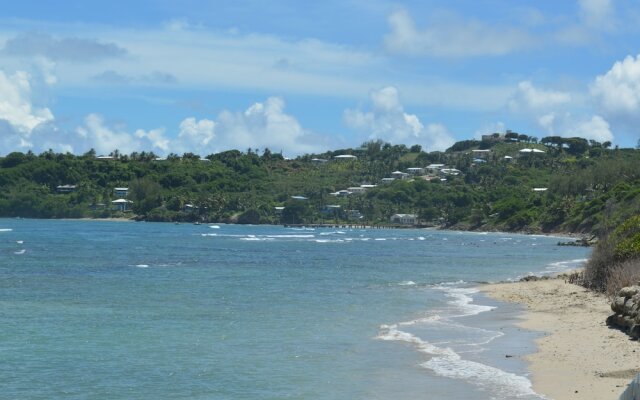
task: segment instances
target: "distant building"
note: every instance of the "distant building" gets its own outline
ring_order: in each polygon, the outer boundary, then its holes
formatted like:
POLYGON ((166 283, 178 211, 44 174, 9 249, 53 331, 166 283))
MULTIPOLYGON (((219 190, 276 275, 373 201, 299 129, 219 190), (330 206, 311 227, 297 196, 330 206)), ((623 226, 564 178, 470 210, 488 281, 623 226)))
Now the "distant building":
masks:
POLYGON ((325 215, 332 215, 335 213, 340 211, 341 207, 340 205, 326 205, 321 209, 321 213, 325 215))
POLYGON ((406 169, 409 174, 415 175, 419 175, 423 174, 424 170, 423 168, 419 167, 411 167, 406 169))
POLYGON ((445 164, 431 164, 426 167, 425 168, 425 169, 428 173, 435 174, 439 173, 439 171, 444 168, 445 168, 445 164))
POLYGON ((363 216, 359 210, 345 210, 346 218, 350 220, 358 220, 363 218, 363 216))
POLYGON ((313 158, 311 161, 313 162, 311 163, 318 164, 323 164, 327 162, 329 160, 317 158, 313 158))
POLYGON ((526 156, 538 154, 543 154, 547 153, 545 151, 533 148, 526 148, 519 150, 519 155, 522 156, 526 156))
POLYGON ((339 155, 332 157, 337 160, 357 160, 357 156, 351 155, 339 155))
POLYGON ((491 152, 491 150, 487 149, 475 149, 471 151, 474 158, 481 159, 486 159, 490 156, 491 152))
POLYGON ((346 189, 352 194, 361 194, 365 193, 366 189, 367 188, 359 187, 350 187, 346 189))
POLYGON ((122 198, 126 198, 128 195, 128 188, 126 187, 117 187, 115 188, 114 189, 114 195, 117 197, 122 198))
POLYGON ((381 179, 382 183, 390 183, 396 180, 396 178, 388 177, 387 178, 383 178, 381 179))
POLYGON ((281 215, 283 212, 285 208, 284 206, 277 206, 273 208, 276 215, 281 215))
POLYGON ((403 172, 399 171, 395 171, 391 173, 391 177, 402 180, 404 179, 408 179, 409 175, 410 174, 403 172))
POLYGON ((296 196, 291 196, 292 199, 297 200, 308 200, 308 198, 304 196, 298 195, 294 195, 296 196))
POLYGON ((112 205, 114 210, 124 212, 129 211, 129 205, 133 203, 132 201, 120 198, 111 202, 112 205))
POLYGON ((72 185, 66 184, 68 185, 60 185, 56 187, 56 191, 59 193, 68 193, 75 192, 77 188, 77 186, 76 185, 72 185))
POLYGON ((417 215, 413 214, 395 214, 391 216, 390 220, 392 223, 408 225, 416 225, 418 220, 417 215))

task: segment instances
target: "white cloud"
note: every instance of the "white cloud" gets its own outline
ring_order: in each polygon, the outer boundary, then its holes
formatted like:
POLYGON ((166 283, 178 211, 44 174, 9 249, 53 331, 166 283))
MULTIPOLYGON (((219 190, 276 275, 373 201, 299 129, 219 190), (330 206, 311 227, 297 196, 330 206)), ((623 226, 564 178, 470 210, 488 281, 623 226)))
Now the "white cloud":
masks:
POLYGON ((178 136, 181 143, 184 148, 207 148, 215 137, 215 132, 216 122, 208 119, 202 119, 198 122, 195 118, 191 117, 183 120, 180 124, 179 129, 180 131, 178 136))
POLYGON ((515 112, 529 112, 549 109, 553 109, 561 105, 565 105, 571 101, 571 96, 569 93, 560 91, 539 89, 534 86, 531 81, 521 81, 516 90, 509 101, 509 108, 515 112))
POLYGON ((618 28, 618 23, 613 0, 577 0, 578 7, 577 20, 575 23, 566 25, 555 33, 556 39, 561 43, 567 45, 592 46, 600 39, 602 34, 615 32, 618 28))
POLYGON ((516 28, 498 28, 476 20, 466 20, 452 16, 435 18, 429 26, 421 30, 417 28, 411 15, 405 10, 400 10, 390 14, 389 21, 391 32, 385 36, 385 45, 388 51, 395 53, 413 55, 424 55, 442 57, 498 56, 520 50, 531 45, 533 41, 529 34, 516 28))
MULTIPOLYGON (((263 103, 255 103, 243 112, 222 111, 213 125, 211 121, 201 120, 195 126, 200 126, 199 137, 210 135, 215 136, 215 140, 209 139, 207 150, 218 151, 231 149, 262 148, 268 147, 273 151, 284 151, 298 154, 320 150, 327 143, 327 139, 303 128, 294 116, 285 113, 285 101, 279 97, 270 97, 263 103)), ((187 126, 191 126, 195 121, 186 119, 181 126, 188 120, 187 126)))
POLYGON ((576 136, 595 140, 600 142, 611 141, 614 139, 613 133, 611 131, 609 123, 603 118, 600 116, 596 115, 589 119, 581 121, 571 125, 574 128, 569 128, 567 132, 564 136, 576 136))
POLYGON ((58 38, 46 33, 30 32, 20 34, 13 38, 7 40, 2 51, 5 54, 13 56, 28 57, 41 56, 52 60, 84 62, 90 62, 108 58, 123 57, 128 53, 125 49, 113 43, 105 43, 94 40, 74 37, 58 38))
POLYGON ((4 71, 0 70, 0 120, 5 120, 16 133, 21 135, 21 138, 27 141, 31 133, 37 126, 53 121, 54 117, 51 111, 45 107, 35 107, 32 103, 32 91, 31 76, 26 72, 22 71, 18 71, 11 75, 7 75, 4 71))
POLYGON ((123 153, 128 153, 139 150, 141 146, 141 142, 132 135, 120 127, 111 127, 105 124, 103 117, 97 114, 89 114, 84 121, 84 125, 77 128, 76 131, 78 135, 88 148, 94 148, 99 154, 108 153, 116 149, 123 153))
POLYGON ((606 73, 597 77, 591 86, 591 93, 600 108, 606 115, 627 120, 640 121, 640 56, 635 58, 631 56, 627 56, 623 61, 616 62, 610 70, 606 73))
POLYGON ((613 0, 578 0, 580 19, 587 27, 603 30, 609 30, 614 28, 615 24, 615 12, 613 0))
POLYGON ((369 134, 369 139, 380 139, 399 144, 421 144, 426 150, 444 150, 456 141, 442 124, 429 124, 425 127, 416 115, 405 113, 399 97, 396 87, 386 87, 371 94, 372 110, 367 112, 349 109, 344 112, 345 123, 351 128, 369 134))

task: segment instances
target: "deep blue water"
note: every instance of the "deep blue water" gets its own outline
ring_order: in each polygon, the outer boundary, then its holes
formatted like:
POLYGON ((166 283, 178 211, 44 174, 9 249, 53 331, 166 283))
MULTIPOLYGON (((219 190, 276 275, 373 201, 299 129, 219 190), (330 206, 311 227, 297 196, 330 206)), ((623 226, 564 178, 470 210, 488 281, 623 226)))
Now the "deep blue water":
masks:
POLYGON ((512 328, 517 309, 485 299, 473 290, 474 283, 516 278, 531 272, 549 272, 573 266, 588 256, 588 249, 556 246, 557 238, 508 234, 483 234, 424 230, 301 230, 262 226, 204 225, 86 221, 26 220, 0 219, 0 398, 15 399, 464 399, 537 398, 531 391, 524 364, 516 359, 506 363, 500 349, 507 348, 513 353, 532 351, 532 335, 512 328))

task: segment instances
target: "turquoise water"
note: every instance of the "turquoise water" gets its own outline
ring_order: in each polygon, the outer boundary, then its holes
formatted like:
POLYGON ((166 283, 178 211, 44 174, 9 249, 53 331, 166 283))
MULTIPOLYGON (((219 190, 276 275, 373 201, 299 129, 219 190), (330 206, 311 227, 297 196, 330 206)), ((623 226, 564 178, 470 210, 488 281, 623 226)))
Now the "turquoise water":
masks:
POLYGON ((502 348, 514 353, 532 351, 532 335, 512 328, 517 309, 485 299, 473 290, 474 283, 515 278, 531 272, 550 272, 577 265, 588 256, 588 249, 556 246, 558 238, 497 234, 483 234, 422 230, 297 230, 284 227, 0 219, 0 375, 2 398, 15 399, 459 399, 538 398, 531 390, 524 363, 515 359, 505 362, 502 348))

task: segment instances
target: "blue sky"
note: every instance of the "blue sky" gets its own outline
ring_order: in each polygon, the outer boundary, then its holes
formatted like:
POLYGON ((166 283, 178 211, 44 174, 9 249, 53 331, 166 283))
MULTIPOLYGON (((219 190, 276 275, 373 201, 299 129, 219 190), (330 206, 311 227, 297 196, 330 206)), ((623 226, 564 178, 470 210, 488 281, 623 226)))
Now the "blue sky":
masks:
POLYGON ((640 121, 640 2, 605 0, 545 1, 448 1, 432 0, 397 2, 353 0, 315 2, 285 1, 148 1, 22 1, 4 5, 0 23, 0 154, 16 151, 68 151, 80 154, 93 147, 98 153, 152 151, 158 154, 193 152, 204 155, 233 148, 270 148, 288 156, 354 146, 371 139, 422 146, 427 150, 443 150, 454 142, 508 129, 540 137, 551 135, 580 136, 632 148, 640 138, 636 127, 640 121))

